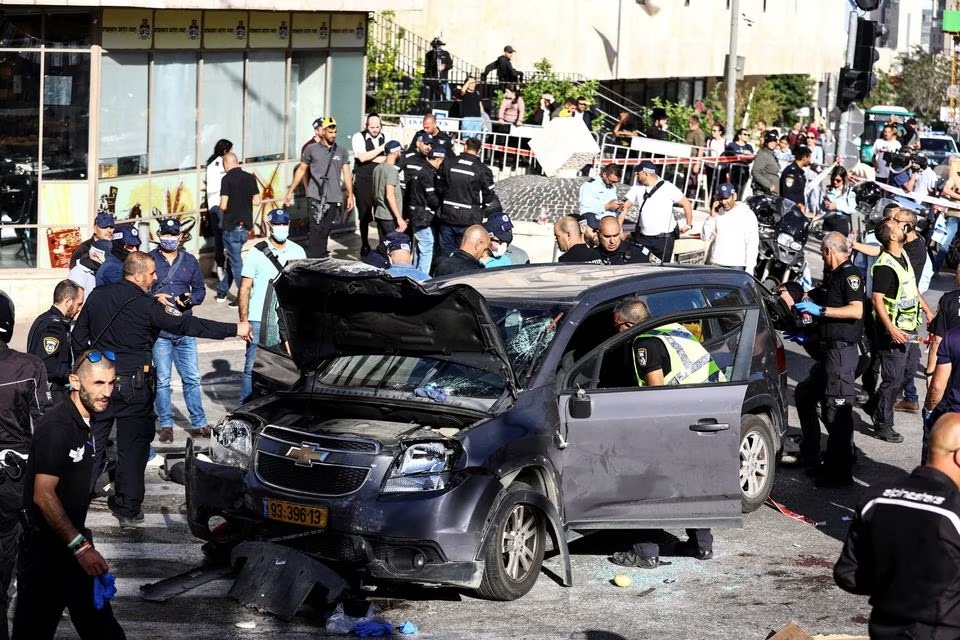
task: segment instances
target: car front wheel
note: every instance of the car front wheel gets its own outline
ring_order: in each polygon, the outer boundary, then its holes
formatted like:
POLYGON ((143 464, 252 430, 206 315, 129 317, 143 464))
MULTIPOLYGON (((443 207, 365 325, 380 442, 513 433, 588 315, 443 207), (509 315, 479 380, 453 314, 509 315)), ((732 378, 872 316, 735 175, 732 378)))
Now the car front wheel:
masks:
POLYGON ((507 494, 498 518, 493 524, 491 534, 486 540, 483 552, 484 572, 478 594, 485 599, 502 601, 515 600, 526 594, 534 585, 540 573, 546 545, 546 528, 543 514, 537 508, 519 501, 517 494, 532 488, 524 483, 515 483, 506 489, 507 494))
POLYGON ((741 437, 739 453, 740 465, 740 479, 742 511, 748 513, 755 511, 765 502, 772 489, 774 479, 775 453, 767 424, 760 417, 753 415, 744 415, 741 419, 741 437))

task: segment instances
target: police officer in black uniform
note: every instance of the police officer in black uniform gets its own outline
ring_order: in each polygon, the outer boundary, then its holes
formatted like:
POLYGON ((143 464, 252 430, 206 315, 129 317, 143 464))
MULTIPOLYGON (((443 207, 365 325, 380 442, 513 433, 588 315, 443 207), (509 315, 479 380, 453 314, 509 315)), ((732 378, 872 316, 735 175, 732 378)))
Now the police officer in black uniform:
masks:
POLYGON ((869 621, 869 637, 875 640, 960 638, 960 553, 960 532, 956 523, 960 518, 960 454, 960 414, 948 413, 938 420, 932 432, 929 462, 895 483, 871 487, 858 509, 839 558, 834 566, 834 579, 840 588, 851 593, 869 596, 872 609, 869 621))
POLYGON ((155 415, 154 410, 155 378, 152 366, 152 348, 160 332, 206 338, 223 339, 234 335, 251 340, 250 323, 227 324, 185 315, 174 307, 164 305, 148 293, 156 280, 156 269, 153 256, 135 251, 124 262, 124 279, 118 284, 97 287, 78 317, 72 337, 75 350, 95 349, 113 351, 116 355, 117 384, 108 410, 94 417, 93 428, 98 450, 93 482, 101 471, 105 444, 114 419, 117 424, 117 442, 118 462, 115 483, 115 496, 109 503, 121 526, 134 526, 144 518, 140 509, 144 495, 144 475, 150 443, 155 436, 155 415))
POLYGON ((0 640, 8 640, 7 616, 9 587, 14 573, 19 539, 21 535, 20 513, 23 492, 22 471, 30 446, 34 426, 43 414, 49 403, 46 371, 42 362, 35 356, 13 350, 7 346, 12 337, 15 324, 15 312, 13 302, 4 292, 0 291, 0 617, 0 640))
POLYGON ((623 240, 623 234, 621 225, 617 217, 613 215, 605 215, 600 220, 600 228, 598 232, 599 245, 598 246, 601 262, 608 265, 639 264, 661 264, 661 260, 646 247, 636 243, 623 240))
POLYGON ((467 228, 482 223, 486 214, 502 211, 501 204, 493 189, 493 178, 490 168, 483 164, 479 156, 481 141, 476 138, 466 139, 464 152, 456 157, 446 156, 440 176, 439 185, 444 196, 442 205, 436 216, 439 223, 437 239, 440 257, 449 256, 459 245, 467 228))
POLYGON ((863 336, 863 322, 865 291, 863 277, 850 261, 846 237, 837 232, 830 232, 822 239, 821 250, 825 266, 830 270, 828 278, 821 286, 823 305, 811 300, 803 300, 795 306, 798 312, 819 318, 820 365, 801 390, 798 384, 796 402, 802 430, 801 454, 807 461, 814 461, 820 450, 820 431, 816 409, 816 402, 821 402, 822 418, 828 433, 827 449, 821 464, 813 468, 817 486, 840 486, 852 483, 853 449, 853 415, 856 370, 859 358, 859 344, 863 336))
POLYGON ((811 151, 806 145, 800 145, 794 151, 794 161, 785 167, 780 177, 779 195, 794 202, 806 214, 806 210, 804 193, 806 182, 804 170, 811 162, 811 151))
POLYGON ((79 313, 83 304, 85 292, 78 284, 68 279, 58 283, 54 289, 53 304, 50 309, 36 318, 29 331, 27 343, 27 352, 41 359, 46 368, 51 397, 54 403, 61 401, 67 396, 68 377, 72 369, 73 363, 70 334, 70 324, 79 313))
POLYGON ((12 636, 18 640, 53 639, 64 609, 69 607, 70 617, 80 639, 121 640, 126 637, 113 615, 108 601, 99 610, 94 604, 94 580, 110 571, 107 562, 95 547, 85 521, 90 501, 88 481, 92 471, 95 445, 89 421, 109 406, 115 382, 114 353, 105 351, 87 351, 78 355, 78 365, 70 377, 72 391, 68 399, 49 409, 37 425, 24 475, 22 502, 25 524, 18 565, 18 599, 12 636))

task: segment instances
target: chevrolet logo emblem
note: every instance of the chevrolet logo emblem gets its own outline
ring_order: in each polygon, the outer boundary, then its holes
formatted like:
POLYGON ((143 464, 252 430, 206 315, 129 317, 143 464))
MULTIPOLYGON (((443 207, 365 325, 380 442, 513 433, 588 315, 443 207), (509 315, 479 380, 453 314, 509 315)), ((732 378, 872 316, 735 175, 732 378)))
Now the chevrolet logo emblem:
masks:
POLYGON ((297 466, 313 466, 314 462, 323 463, 331 452, 319 450, 319 445, 307 442, 303 442, 299 447, 290 447, 285 456, 295 460, 297 466))

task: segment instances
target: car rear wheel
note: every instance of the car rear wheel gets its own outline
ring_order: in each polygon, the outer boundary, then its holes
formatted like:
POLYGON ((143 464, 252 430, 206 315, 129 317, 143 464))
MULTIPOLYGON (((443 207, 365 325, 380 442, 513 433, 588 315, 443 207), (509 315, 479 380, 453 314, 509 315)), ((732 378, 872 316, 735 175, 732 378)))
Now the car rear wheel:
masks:
POLYGON ((507 601, 520 598, 532 588, 539 576, 546 546, 546 529, 544 517, 540 510, 519 500, 517 494, 532 488, 524 483, 515 483, 506 489, 507 495, 497 520, 493 523, 491 535, 486 540, 483 552, 484 572, 478 593, 481 597, 492 600, 507 601))
POLYGON ((753 512, 763 505, 769 495, 773 485, 776 454, 767 424, 760 417, 753 415, 744 415, 741 419, 740 466, 740 479, 742 510, 745 513, 753 512))

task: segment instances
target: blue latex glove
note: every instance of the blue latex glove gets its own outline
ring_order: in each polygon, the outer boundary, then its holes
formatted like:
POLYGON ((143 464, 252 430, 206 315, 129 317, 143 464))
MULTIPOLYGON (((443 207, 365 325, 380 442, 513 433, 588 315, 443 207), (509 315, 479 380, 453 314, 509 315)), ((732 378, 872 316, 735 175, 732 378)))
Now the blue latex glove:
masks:
POLYGON ((359 637, 376 637, 388 635, 391 635, 393 631, 392 625, 388 623, 379 623, 371 621, 364 621, 356 625, 354 631, 359 637))
POLYGON ((398 631, 402 634, 406 635, 415 634, 419 632, 418 628, 415 624, 408 620, 403 622, 398 628, 398 631))
POLYGON ((801 345, 805 344, 808 340, 807 334, 803 333, 785 333, 784 336, 785 339, 796 344, 801 345))
POLYGON ((117 593, 115 582, 115 576, 108 572, 102 575, 94 577, 94 602, 96 610, 102 610, 110 600, 114 599, 117 593))
POLYGON ((823 311, 823 307, 820 306, 809 300, 804 300, 795 305, 795 309, 803 313, 808 313, 813 316, 818 317, 822 315, 823 311))
POLYGON ((414 391, 415 395, 419 397, 426 397, 439 403, 444 403, 447 399, 447 394, 443 389, 430 385, 429 386, 416 388, 414 391))
POLYGON ((924 423, 929 422, 929 421, 932 416, 932 411, 926 410, 924 407, 921 412, 922 416, 922 419, 924 423))

